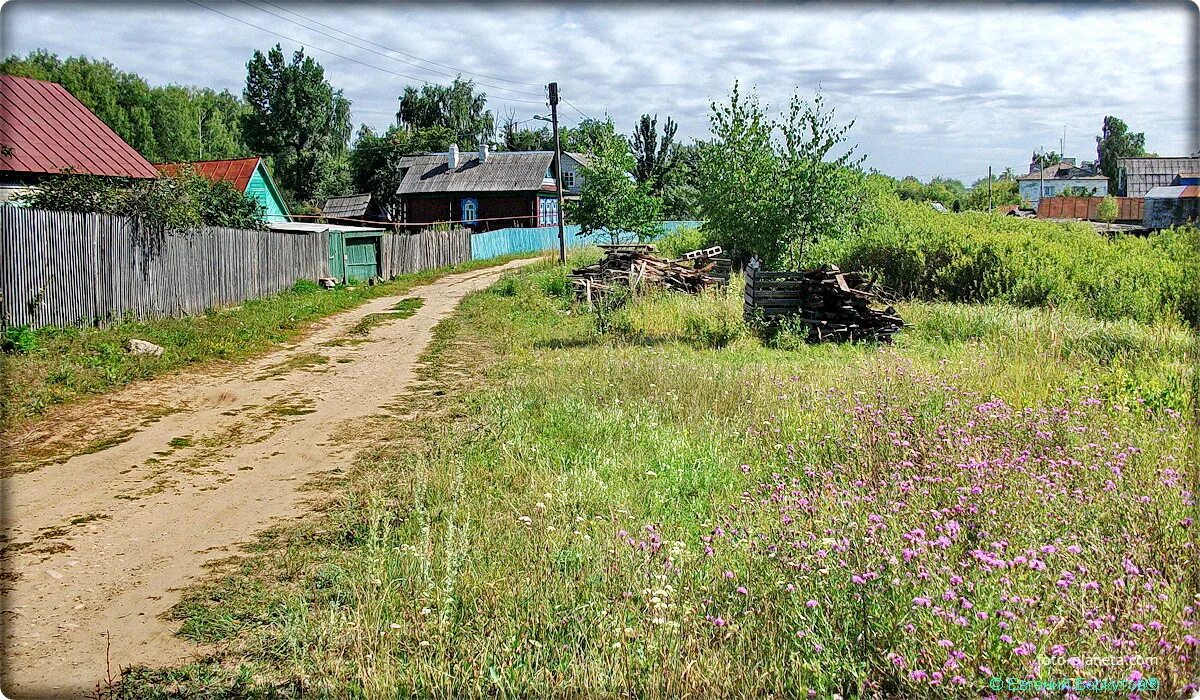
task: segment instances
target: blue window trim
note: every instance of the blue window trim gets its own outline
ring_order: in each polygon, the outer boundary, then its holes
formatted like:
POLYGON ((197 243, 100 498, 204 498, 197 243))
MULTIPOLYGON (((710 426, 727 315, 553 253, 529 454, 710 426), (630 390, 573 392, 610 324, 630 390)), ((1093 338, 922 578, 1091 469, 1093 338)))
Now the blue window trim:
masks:
POLYGON ((464 224, 477 224, 479 216, 479 203, 477 198, 472 198, 468 197, 461 200, 460 205, 460 218, 464 224), (473 208, 473 215, 469 217, 467 209, 470 204, 473 208))
POLYGON ((538 226, 555 226, 558 224, 560 213, 558 209, 558 202, 556 198, 552 197, 540 197, 538 204, 538 226))

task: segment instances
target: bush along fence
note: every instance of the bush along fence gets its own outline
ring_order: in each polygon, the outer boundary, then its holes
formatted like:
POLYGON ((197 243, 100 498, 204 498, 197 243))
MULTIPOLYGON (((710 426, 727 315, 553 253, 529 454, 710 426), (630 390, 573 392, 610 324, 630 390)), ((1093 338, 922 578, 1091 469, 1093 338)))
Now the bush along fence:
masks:
MULTIPOLYGON (((471 247, 473 259, 479 260, 513 254, 557 250, 558 246, 558 226, 530 228, 505 228, 472 235, 471 247)), ((612 242, 611 237, 607 232, 599 232, 584 236, 579 235, 581 227, 577 225, 568 225, 564 227, 568 247, 578 247, 612 242)), ((662 226, 664 235, 682 227, 698 227, 703 223, 699 221, 664 221, 662 226)), ((636 237, 626 234, 618 236, 619 242, 631 242, 636 237)))
POLYGON ((349 246, 377 276, 387 277, 471 260, 470 235, 465 230, 403 234, 377 233, 365 242, 336 232, 294 232, 207 228, 189 232, 146 233, 131 219, 100 214, 43 211, 0 206, 0 326, 106 325, 130 316, 137 319, 196 314, 285 291, 298 280, 331 277, 333 242, 349 246))

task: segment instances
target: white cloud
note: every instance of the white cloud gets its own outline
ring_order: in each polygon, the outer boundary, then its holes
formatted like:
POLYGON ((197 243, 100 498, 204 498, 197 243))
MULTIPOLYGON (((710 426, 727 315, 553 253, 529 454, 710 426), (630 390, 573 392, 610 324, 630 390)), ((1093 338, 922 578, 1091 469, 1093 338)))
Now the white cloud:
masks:
MULTIPOLYGON (((1065 125, 1068 155, 1090 159, 1102 116, 1114 113, 1147 135, 1149 148, 1164 154, 1192 151, 1190 36, 1196 15, 1184 6, 1032 5, 907 6, 903 5, 787 6, 618 5, 289 4, 273 3, 364 39, 453 67, 528 84, 558 80, 565 98, 588 115, 611 114, 625 132, 642 112, 674 116, 685 138, 706 135, 708 101, 725 97, 734 79, 756 86, 765 103, 783 106, 795 88, 807 97, 819 86, 842 118, 857 120, 852 133, 869 157, 866 164, 894 174, 955 174, 968 179, 992 166, 1022 168, 1035 147, 1056 148, 1065 125)), ((325 66, 330 81, 354 101, 354 118, 381 128, 393 118, 397 97, 409 80, 321 52, 317 46, 398 73, 447 82, 445 67, 429 72, 326 37, 240 3, 200 0, 214 9, 300 41, 285 40, 188 3, 94 3, 16 1, 0 10, 5 53, 23 53, 34 48, 105 58, 156 83, 179 82, 240 91, 249 54, 279 41, 289 50, 304 44, 325 66)), ((480 78, 508 90, 484 87, 496 112, 512 107, 521 117, 544 111, 540 87, 480 78)), ((567 106, 562 110, 568 124, 580 116, 567 106)), ((304 22, 273 6, 262 8, 304 22)))

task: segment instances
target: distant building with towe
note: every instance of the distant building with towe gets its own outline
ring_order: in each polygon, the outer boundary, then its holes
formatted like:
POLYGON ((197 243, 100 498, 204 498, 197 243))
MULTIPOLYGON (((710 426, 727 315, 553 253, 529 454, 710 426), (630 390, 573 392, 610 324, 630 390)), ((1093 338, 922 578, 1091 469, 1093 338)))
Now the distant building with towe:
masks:
POLYGON ((400 203, 401 223, 418 225, 450 222, 480 231, 512 227, 556 226, 560 215, 553 172, 554 153, 546 151, 509 151, 493 152, 485 145, 476 153, 462 154, 453 144, 446 153, 430 153, 403 157, 399 163, 402 179, 396 193, 400 203))
POLYGON ((1171 185, 1181 173, 1200 173, 1200 155, 1190 157, 1153 157, 1119 158, 1117 162, 1116 190, 1119 195, 1133 197, 1145 197, 1153 188, 1171 185))
POLYGON ((1029 172, 1017 178, 1019 193, 1023 201, 1028 201, 1035 210, 1039 201, 1042 197, 1052 197, 1060 194, 1069 188, 1081 188, 1091 196, 1104 196, 1108 194, 1108 178, 1098 172, 1088 163, 1078 167, 1074 158, 1065 158, 1061 162, 1039 169, 1036 159, 1031 162, 1029 172))
POLYGON ((62 176, 66 173, 120 178, 149 179, 158 177, 158 171, 140 154, 63 87, 56 83, 6 75, 0 77, 0 173, 0 201, 8 201, 50 177, 62 176))
POLYGON ((273 181, 263 161, 259 156, 244 158, 201 161, 186 163, 159 164, 158 168, 170 176, 189 168, 195 173, 213 181, 227 181, 238 191, 248 196, 261 206, 263 218, 268 222, 278 222, 290 220, 285 200, 273 181))

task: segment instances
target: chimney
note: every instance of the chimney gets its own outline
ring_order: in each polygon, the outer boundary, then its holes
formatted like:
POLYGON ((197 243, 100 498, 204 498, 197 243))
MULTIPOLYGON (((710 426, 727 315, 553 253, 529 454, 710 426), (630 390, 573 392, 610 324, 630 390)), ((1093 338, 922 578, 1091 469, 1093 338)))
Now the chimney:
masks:
POLYGON ((448 157, 447 161, 449 169, 453 170, 459 166, 459 152, 457 144, 450 144, 448 151, 448 157))
POLYGON ((489 153, 489 146, 485 143, 481 143, 479 149, 479 161, 482 165, 487 160, 489 153))

